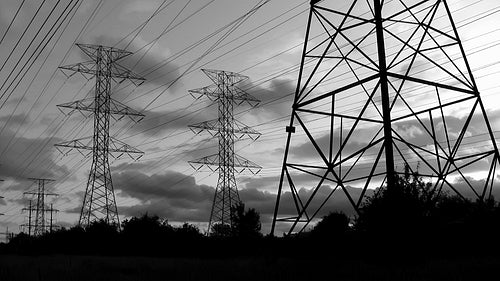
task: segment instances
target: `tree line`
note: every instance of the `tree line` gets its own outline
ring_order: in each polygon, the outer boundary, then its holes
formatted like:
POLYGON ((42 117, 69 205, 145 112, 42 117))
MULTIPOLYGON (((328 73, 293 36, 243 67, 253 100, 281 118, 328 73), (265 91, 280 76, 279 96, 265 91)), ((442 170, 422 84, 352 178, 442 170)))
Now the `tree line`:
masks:
POLYGON ((242 203, 232 208, 231 215, 232 225, 215 224, 208 235, 201 232, 197 226, 188 223, 178 226, 170 225, 167 220, 154 215, 145 214, 125 220, 119 229, 102 221, 95 222, 86 228, 76 226, 68 229, 64 228, 38 237, 30 237, 23 233, 18 234, 7 244, 0 245, 0 253, 35 254, 59 253, 64 254, 131 255, 218 257, 227 257, 243 255, 274 255, 312 257, 356 258, 363 257, 376 260, 382 256, 391 257, 397 260, 401 257, 416 258, 433 255, 461 255, 478 254, 496 255, 500 249, 496 240, 500 233, 500 204, 493 199, 474 201, 434 189, 430 183, 426 183, 418 173, 406 168, 404 174, 397 176, 395 188, 382 187, 366 200, 357 216, 353 219, 340 212, 332 212, 322 218, 312 229, 296 234, 279 237, 272 237, 261 234, 260 214, 253 208, 246 209, 242 203))

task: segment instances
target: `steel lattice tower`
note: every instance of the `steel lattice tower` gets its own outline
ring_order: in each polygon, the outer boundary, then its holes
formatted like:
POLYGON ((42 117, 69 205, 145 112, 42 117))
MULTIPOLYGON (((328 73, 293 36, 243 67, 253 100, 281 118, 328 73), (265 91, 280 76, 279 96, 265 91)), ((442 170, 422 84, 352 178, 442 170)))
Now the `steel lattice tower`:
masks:
POLYGON ((58 106, 61 110, 70 109, 68 115, 76 111, 83 111, 92 112, 94 119, 94 136, 57 144, 56 147, 64 153, 61 149, 69 149, 90 150, 92 155, 92 164, 79 220, 79 225, 88 226, 92 221, 103 219, 108 223, 119 225, 119 219, 109 164, 108 155, 117 158, 124 154, 134 158, 132 154, 142 156, 143 152, 109 136, 110 117, 121 116, 129 116, 133 121, 140 122, 144 115, 111 98, 111 91, 112 81, 118 79, 117 83, 127 79, 135 83, 145 80, 136 74, 117 63, 117 61, 132 54, 131 52, 110 47, 96 45, 76 44, 90 58, 91 61, 60 67, 64 71, 71 71, 72 75, 78 72, 95 78, 94 97, 64 104, 58 106))
POLYGON ((203 131, 207 131, 213 136, 218 138, 219 146, 218 154, 207 156, 200 159, 188 162, 197 170, 206 165, 213 171, 218 171, 219 176, 210 216, 208 231, 211 231, 212 226, 217 224, 224 225, 232 225, 230 214, 231 208, 240 202, 235 177, 235 173, 240 173, 247 169, 253 173, 258 173, 262 167, 236 154, 234 148, 235 139, 240 139, 246 136, 254 140, 260 137, 260 133, 236 120, 233 113, 234 105, 240 105, 246 102, 252 107, 257 106, 260 101, 254 97, 240 89, 237 84, 249 78, 233 72, 214 70, 209 70, 203 69, 202 71, 216 84, 202 88, 190 90, 191 95, 198 99, 205 96, 214 102, 218 102, 218 119, 199 123, 189 126, 194 133, 198 134, 203 131), (210 166, 218 166, 215 170, 210 166))
POLYGON ((320 1, 316 0, 311 3, 299 75, 287 136, 285 152, 271 232, 273 235, 278 222, 291 233, 304 230, 324 208, 337 208, 345 201, 358 213, 369 190, 386 185, 388 189, 395 187, 395 175, 402 173, 406 166, 432 181, 434 195, 444 191, 463 197, 474 197, 482 201, 490 197, 498 171, 499 153, 490 123, 448 5, 446 0, 418 0, 320 1), (302 190, 304 182, 312 185, 302 190))
POLYGON ((52 229, 52 214, 55 210, 51 207, 49 208, 45 200, 47 196, 58 196, 54 193, 47 193, 45 189, 45 183, 55 181, 51 179, 37 178, 29 178, 37 183, 37 190, 35 191, 24 192, 25 195, 32 195, 36 204, 32 205, 32 200, 30 200, 29 208, 24 208, 23 211, 29 211, 28 224, 23 226, 28 226, 29 231, 28 232, 30 236, 32 227, 33 229, 33 235, 38 236, 43 235, 47 230, 47 228, 52 229), (47 224, 47 220, 45 216, 46 212, 50 212, 50 221, 48 226, 47 224), (32 221, 32 216, 34 213, 34 224, 32 221))

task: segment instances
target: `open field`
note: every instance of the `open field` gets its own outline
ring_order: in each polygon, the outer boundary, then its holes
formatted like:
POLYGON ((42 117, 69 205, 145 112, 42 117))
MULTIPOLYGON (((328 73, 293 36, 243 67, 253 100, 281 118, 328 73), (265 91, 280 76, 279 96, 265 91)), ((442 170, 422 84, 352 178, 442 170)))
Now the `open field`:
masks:
POLYGON ((417 264, 403 264, 395 265, 374 263, 358 261, 344 261, 280 258, 251 258, 215 259, 171 258, 127 257, 60 256, 42 256, 38 257, 18 256, 0 256, 0 280, 5 281, 30 280, 71 281, 89 280, 96 281, 104 280, 108 281, 155 280, 225 280, 319 280, 323 279, 334 280, 396 280, 400 281, 409 280, 485 280, 490 276, 498 276, 500 269, 500 259, 482 258, 462 258, 443 260, 437 259, 417 264))

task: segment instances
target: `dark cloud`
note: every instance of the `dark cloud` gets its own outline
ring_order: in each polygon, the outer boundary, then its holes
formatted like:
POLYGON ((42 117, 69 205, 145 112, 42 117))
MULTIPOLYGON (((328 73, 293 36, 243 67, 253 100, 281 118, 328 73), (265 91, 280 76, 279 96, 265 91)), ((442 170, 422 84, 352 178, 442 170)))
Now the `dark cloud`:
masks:
MULTIPOLYGON (((462 178, 458 179, 457 181, 453 182, 453 187, 463 196, 472 200, 478 199, 477 196, 471 188, 471 187, 479 194, 481 194, 484 188, 486 180, 482 179, 476 180, 466 176, 466 180, 462 178)), ((496 179, 492 190, 492 194, 496 199, 500 198, 500 180, 496 179)), ((447 194, 452 195, 456 195, 455 191, 451 189, 445 184, 443 189, 447 194)), ((488 195, 488 190, 485 194, 488 195)))
POLYGON ((14 136, 13 132, 6 129, 0 137, 0 149, 5 150, 1 162, 0 177, 4 179, 24 180, 25 177, 41 177, 58 179, 70 173, 66 167, 57 164, 55 157, 53 145, 61 141, 59 138, 42 137, 35 139, 24 137, 14 136), (11 146, 7 149, 4 148, 11 142, 11 146))
MULTIPOLYGON (((115 188, 121 196, 126 196, 140 200, 140 204, 129 206, 119 206, 119 212, 126 216, 136 216, 146 213, 159 215, 173 221, 206 222, 209 217, 215 188, 205 185, 198 185, 193 177, 170 171, 160 175, 149 176, 139 172, 131 170, 113 174, 115 188)), ((276 201, 276 194, 260 190, 247 183, 245 188, 239 190, 240 199, 245 203, 247 208, 254 208, 259 212, 266 231, 271 221, 276 201)), ((339 188, 317 216, 320 217, 333 210, 341 211, 353 216, 353 209, 344 194, 339 188)), ((296 210, 293 204, 293 199, 290 191, 284 191, 281 198, 280 216, 295 214, 296 210)), ((316 195, 318 199, 325 198, 333 189, 329 186, 324 184, 316 195)), ((311 195, 311 191, 301 187, 299 193, 304 202, 311 195)), ((359 196, 361 189, 350 187, 346 187, 354 197, 359 196)), ((317 200, 313 200, 310 209, 318 208, 321 203, 317 200)), ((366 193, 371 195, 371 190, 366 193)), ((73 212, 79 212, 78 208, 73 212)))
POLYGON ((295 91, 295 81, 287 79, 272 79, 268 86, 264 86, 259 83, 254 82, 250 80, 242 82, 239 87, 261 101, 260 105, 250 111, 253 116, 264 119, 286 116, 291 114, 291 109, 295 91))
POLYGON ((146 213, 155 214, 169 219, 173 221, 207 221, 210 213, 211 203, 215 190, 214 188, 206 185, 197 185, 194 177, 185 175, 177 172, 168 171, 163 174, 149 176, 145 174, 135 171, 125 171, 113 174, 114 186, 121 196, 126 196, 140 200, 141 204, 129 207, 121 207, 120 212, 127 216, 137 216, 146 213))
MULTIPOLYGON (((240 197, 247 208, 254 208, 261 214, 262 228, 263 233, 267 233, 270 229, 270 227, 273 217, 276 200, 276 194, 266 191, 262 191, 255 188, 246 188, 239 191, 240 197)), ((356 215, 352 206, 341 189, 337 189, 324 206, 318 212, 313 220, 313 225, 316 221, 330 212, 336 211, 340 211, 352 217, 356 215)), ((296 216, 297 212, 291 192, 283 189, 280 201, 278 217, 285 217, 296 216)), ((312 216, 317 209, 321 206, 322 201, 326 199, 328 195, 332 192, 332 187, 328 185, 324 185, 319 189, 311 203, 307 209, 308 215, 312 216)), ((298 192, 302 202, 306 202, 313 190, 301 188, 298 192)), ((361 188, 346 187, 350 194, 356 198, 360 196, 361 188)), ((277 233, 283 232, 289 230, 290 224, 277 223, 277 233)), ((365 195, 372 196, 373 190, 368 190, 365 195)))
MULTIPOLYGON (((82 206, 76 206, 74 207, 68 208, 63 211, 66 213, 80 214, 81 212, 81 210, 82 206)), ((82 196, 82 200, 83 202, 83 198, 82 196)))
MULTIPOLYGON (((24 207, 28 205, 31 198, 31 196, 29 195, 24 195, 20 198, 14 199, 7 199, 6 201, 10 203, 16 204, 24 207)), ((25 185, 24 186, 24 191, 33 190, 28 188, 31 186, 28 184, 25 185)))
MULTIPOLYGON (((146 85, 149 84, 155 87, 171 82, 178 78, 180 74, 178 66, 167 58, 161 52, 161 48, 153 47, 150 51, 148 47, 141 49, 143 46, 137 42, 139 40, 135 40, 127 47, 127 51, 135 52, 135 51, 140 49, 140 51, 120 60, 118 63, 123 66, 142 76, 146 79, 146 85), (155 72, 150 73, 153 69, 155 72)), ((119 42, 121 38, 107 34, 92 38, 91 40, 92 44, 107 46, 115 46, 117 42, 119 42)), ((172 85, 168 92, 175 92, 182 84, 182 79, 172 85)), ((81 60, 85 61, 89 59, 81 50, 79 54, 81 60)), ((165 88, 162 88, 151 93, 154 95, 158 94, 158 91, 162 91, 165 88)), ((129 43, 126 39, 124 42, 129 43)))
MULTIPOLYGON (((367 144, 375 135, 379 128, 368 128, 366 129, 360 129, 350 137, 350 141, 343 147, 342 152, 344 156, 357 151, 367 144)), ((320 156, 317 150, 308 138, 306 141, 291 148, 290 153, 297 158, 304 159, 319 158, 320 156)), ((328 149, 330 145, 330 137, 329 130, 326 128, 324 132, 315 132, 316 136, 315 141, 325 156, 328 155, 328 149)), ((336 153, 339 150, 340 140, 338 131, 336 131, 333 139, 333 143, 332 147, 336 153)), ((295 127, 297 132, 301 132, 303 130, 299 127, 295 127)), ((346 136, 349 132, 348 130, 344 130, 343 135, 346 136)))
POLYGON ((144 169, 150 168, 151 163, 147 161, 140 161, 142 162, 137 161, 136 162, 124 163, 111 167, 111 170, 116 173, 118 172, 129 171, 136 171, 144 169))
MULTIPOLYGON (((120 196, 126 196, 140 200, 142 203, 132 206, 120 207, 120 213, 126 216, 137 216, 145 213, 156 214, 172 221, 188 221, 203 222, 208 220, 215 189, 209 186, 196 184, 194 177, 184 175, 180 173, 170 171, 160 175, 149 176, 136 171, 125 171, 113 175, 115 189, 120 192, 120 196)), ((276 195, 270 192, 257 189, 255 184, 246 183, 246 188, 240 189, 239 194, 241 199, 248 208, 254 208, 261 214, 263 223, 270 223, 276 200, 276 195)), ((343 211, 348 214, 353 214, 353 210, 342 191, 338 189, 318 216, 322 216, 332 210, 343 211)), ((292 214, 296 211, 293 205, 293 199, 290 192, 283 191, 280 214, 292 214)), ((333 190, 329 185, 323 185, 315 198, 324 198, 333 190)), ((311 190, 301 188, 298 193, 305 201, 311 194, 311 190)), ((353 197, 359 197, 361 189, 351 187, 347 187, 353 197)), ((314 200, 310 208, 316 208, 320 205, 320 201, 314 200)))
POLYGON ((142 133, 146 136, 160 136, 168 131, 176 129, 187 129, 189 124, 190 125, 210 120, 214 117, 209 115, 210 111, 208 108, 200 114, 189 114, 189 110, 185 110, 181 111, 177 110, 167 111, 144 111, 142 112, 146 117, 129 130, 133 133, 142 133))
POLYGON ((9 126, 14 126, 18 127, 23 125, 27 125, 30 123, 30 119, 29 118, 28 119, 26 114, 16 114, 18 115, 14 115, 4 116, 0 117, 0 123, 4 123, 1 125, 4 126, 8 121, 9 126))

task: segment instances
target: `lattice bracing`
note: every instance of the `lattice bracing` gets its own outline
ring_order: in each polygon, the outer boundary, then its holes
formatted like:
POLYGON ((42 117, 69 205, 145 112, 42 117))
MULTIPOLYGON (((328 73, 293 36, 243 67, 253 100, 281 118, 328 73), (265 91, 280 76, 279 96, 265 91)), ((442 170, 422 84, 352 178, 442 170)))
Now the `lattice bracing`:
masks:
POLYGON ((230 214, 231 208, 240 202, 235 177, 235 173, 240 173, 247 170, 255 174, 259 172, 262 167, 234 153, 234 145, 235 139, 240 139, 244 137, 248 137, 255 141, 260 136, 259 132, 240 122, 235 120, 233 113, 234 105, 239 105, 245 102, 252 106, 257 106, 260 101, 239 88, 237 84, 248 79, 248 77, 232 72, 216 70, 202 70, 215 84, 210 86, 189 91, 193 97, 198 98, 205 96, 218 104, 218 119, 194 124, 189 126, 194 133, 198 134, 204 131, 208 132, 213 136, 218 138, 219 144, 219 149, 218 154, 208 156, 195 160, 189 162, 194 169, 199 170, 204 166, 208 167, 211 171, 218 172, 219 177, 213 203, 210 217, 208 230, 212 232, 212 226, 216 225, 223 226, 228 226, 232 224, 230 214))
MULTIPOLYGON (((199 134, 204 131, 208 132, 214 137, 218 137, 221 132, 225 132, 225 128, 220 126, 219 120, 212 120, 210 121, 206 121, 191 125, 187 126, 196 134, 199 134)), ((234 119, 234 126, 232 132, 238 140, 244 137, 247 137, 255 141, 261 136, 261 133, 250 127, 234 119)))
MULTIPOLYGON (((189 163, 195 170, 199 170, 206 166, 209 169, 214 172, 221 170, 220 166, 224 163, 220 161, 219 154, 215 154, 213 155, 207 156, 200 158, 196 160, 189 161, 189 163)), ((239 155, 235 154, 234 157, 234 172, 239 174, 246 170, 250 171, 253 174, 258 174, 262 168, 262 167, 251 161, 239 155)))
POLYGON ((29 178, 37 183, 37 188, 33 191, 24 192, 25 195, 29 195, 33 196, 34 200, 34 204, 30 203, 30 207, 22 209, 29 212, 28 222, 27 226, 29 235, 40 236, 44 234, 49 230, 51 230, 52 224, 52 220, 48 221, 46 217, 46 213, 50 211, 50 216, 52 219, 52 214, 55 210, 53 208, 49 208, 45 201, 48 196, 58 196, 54 193, 46 192, 46 183, 55 181, 51 179, 37 178, 29 178))
POLYGON ((79 220, 80 225, 87 226, 94 221, 102 219, 111 224, 119 225, 119 219, 110 171, 108 156, 118 158, 125 154, 136 160, 142 156, 143 152, 109 136, 110 118, 116 116, 128 116, 134 121, 140 121, 144 115, 110 98, 112 81, 120 82, 127 78, 138 85, 145 79, 141 77, 117 63, 117 61, 131 54, 130 52, 110 47, 96 45, 76 44, 84 53, 91 58, 90 62, 79 63, 60 67, 63 72, 67 71, 76 72, 95 79, 94 98, 81 100, 60 105, 59 108, 63 110, 69 110, 68 115, 76 110, 82 112, 90 112, 94 119, 94 136, 56 144, 57 149, 66 154, 73 149, 90 151, 93 159, 79 220))
POLYGON ((70 77, 77 73, 81 74, 88 80, 93 78, 97 75, 103 75, 103 74, 111 79, 115 82, 119 83, 125 80, 131 81, 134 85, 138 86, 144 82, 145 78, 118 64, 117 61, 126 57, 133 53, 126 51, 111 47, 107 47, 98 45, 80 44, 76 44, 85 54, 91 58, 91 61, 83 62, 59 67, 64 74, 68 77, 70 77), (107 65, 106 73, 102 73, 102 68, 98 65, 104 61, 107 65))
MULTIPOLYGON (((95 98, 89 98, 71 102, 57 105, 60 110, 66 115, 70 115, 77 111, 81 113, 86 117, 90 117, 92 113, 98 110, 95 105, 95 98), (88 116, 83 112, 89 112, 88 116)), ((127 106, 122 103, 110 98, 109 105, 109 112, 111 117, 117 121, 122 119, 124 116, 128 116, 132 121, 136 122, 140 122, 144 118, 143 114, 127 106)))
MULTIPOLYGON (((92 156, 94 148, 93 137, 85 137, 87 138, 78 139, 70 141, 62 142, 55 145, 56 149, 61 153, 67 155, 75 149, 82 153, 85 157, 92 156), (82 152, 82 150, 87 150, 90 152, 86 153, 82 152)), ((118 159, 125 155, 129 156, 132 160, 139 160, 145 153, 127 144, 112 137, 109 137, 109 144, 107 150, 108 154, 114 158, 118 159)))
POLYGON ((229 99, 233 104, 239 105, 246 103, 255 108, 261 101, 246 92, 240 89, 237 84, 248 79, 248 77, 232 72, 202 69, 203 72, 216 84, 196 89, 189 90, 189 92, 196 100, 204 96, 215 102, 219 101, 222 98, 229 99), (230 88, 229 92, 226 90, 230 88))
POLYGON ((491 196, 498 172, 499 156, 497 145, 480 95, 448 5, 445 0, 351 1, 312 1, 309 16, 300 70, 290 123, 286 130, 288 134, 272 229, 273 234, 277 223, 289 232, 302 231, 316 218, 346 202, 357 212, 373 189, 386 185, 390 188, 394 187, 395 175, 403 172, 406 165, 432 183, 434 192, 446 192, 483 201, 491 196))

